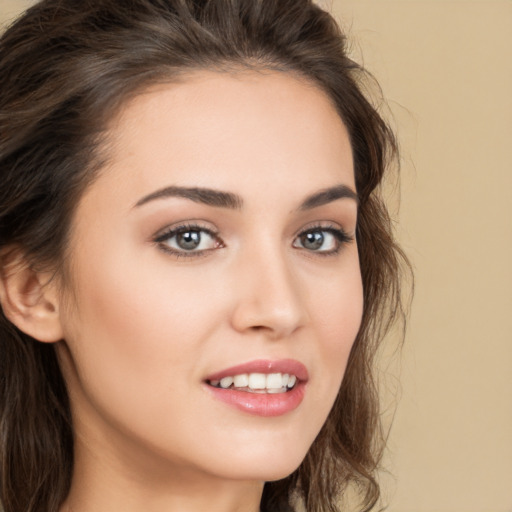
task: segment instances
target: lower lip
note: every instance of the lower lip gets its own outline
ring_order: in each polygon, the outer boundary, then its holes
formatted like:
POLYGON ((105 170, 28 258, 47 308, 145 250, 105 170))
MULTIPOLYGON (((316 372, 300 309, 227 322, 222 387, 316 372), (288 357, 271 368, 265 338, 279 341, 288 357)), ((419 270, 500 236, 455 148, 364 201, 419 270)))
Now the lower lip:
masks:
POLYGON ((246 413, 264 417, 271 417, 280 416, 292 411, 298 407, 304 398, 305 390, 305 383, 299 382, 292 390, 282 393, 269 394, 267 393, 253 393, 231 389, 227 389, 219 388, 207 385, 208 390, 212 393, 215 398, 233 407, 246 413))

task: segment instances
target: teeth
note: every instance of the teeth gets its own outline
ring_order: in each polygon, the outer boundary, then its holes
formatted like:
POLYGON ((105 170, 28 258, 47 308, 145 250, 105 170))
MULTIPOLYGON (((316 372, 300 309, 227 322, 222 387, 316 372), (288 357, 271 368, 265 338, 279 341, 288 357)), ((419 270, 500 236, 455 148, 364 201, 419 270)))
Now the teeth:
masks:
POLYGON ((273 373, 275 374, 270 374, 266 376, 266 387, 269 388, 280 388, 284 387, 283 380, 283 376, 279 373, 273 373))
POLYGON ((297 379, 295 375, 276 373, 269 374, 257 373, 241 374, 233 376, 228 376, 218 380, 210 381, 210 384, 215 387, 219 387, 224 389, 231 388, 242 389, 246 391, 260 393, 278 393, 285 392, 295 386, 297 379))
POLYGON ((238 375, 234 376, 234 387, 248 387, 249 383, 249 376, 246 374, 241 374, 243 375, 238 375))
POLYGON ((225 377, 220 380, 220 387, 224 388, 228 388, 232 385, 234 380, 233 377, 227 376, 229 377, 225 377))
POLYGON ((266 378, 265 374, 257 373, 251 373, 253 374, 249 374, 249 382, 248 387, 254 390, 257 389, 265 389, 266 385, 266 378))

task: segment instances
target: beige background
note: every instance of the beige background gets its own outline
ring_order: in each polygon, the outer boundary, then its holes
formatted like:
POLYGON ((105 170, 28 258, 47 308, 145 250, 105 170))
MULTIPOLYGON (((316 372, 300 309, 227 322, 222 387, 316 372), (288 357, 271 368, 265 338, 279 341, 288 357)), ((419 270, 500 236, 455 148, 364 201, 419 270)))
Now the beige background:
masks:
MULTIPOLYGON (((337 0, 328 2, 354 42, 354 52, 380 80, 402 143, 402 196, 399 235, 416 269, 416 292, 407 338, 399 363, 390 366, 401 378, 401 396, 395 417, 386 462, 390 474, 383 474, 384 493, 391 512, 512 512, 512 36, 512 1, 337 0)), ((31 2, 21 0, 0 0, 0 22, 4 22, 31 2)))

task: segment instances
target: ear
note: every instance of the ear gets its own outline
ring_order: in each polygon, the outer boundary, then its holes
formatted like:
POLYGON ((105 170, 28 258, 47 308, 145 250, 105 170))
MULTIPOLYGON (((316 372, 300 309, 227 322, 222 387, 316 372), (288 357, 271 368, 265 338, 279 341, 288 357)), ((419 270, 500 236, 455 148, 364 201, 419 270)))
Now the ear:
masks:
POLYGON ((20 250, 11 250, 0 256, 0 303, 6 318, 23 332, 42 342, 55 342, 60 340, 63 336, 59 313, 59 296, 56 283, 52 280, 53 275, 48 272, 36 272, 23 257, 20 250))

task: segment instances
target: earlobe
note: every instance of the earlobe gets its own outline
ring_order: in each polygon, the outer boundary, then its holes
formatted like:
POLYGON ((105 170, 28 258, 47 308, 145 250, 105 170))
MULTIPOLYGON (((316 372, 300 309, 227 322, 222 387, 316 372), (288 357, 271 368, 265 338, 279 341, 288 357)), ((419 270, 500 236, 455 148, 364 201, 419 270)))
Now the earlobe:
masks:
POLYGON ((52 274, 45 272, 37 272, 24 260, 19 251, 10 251, 0 257, 0 302, 5 316, 21 331, 42 342, 55 342, 62 339, 62 329, 60 320, 57 287, 52 281, 52 274))

